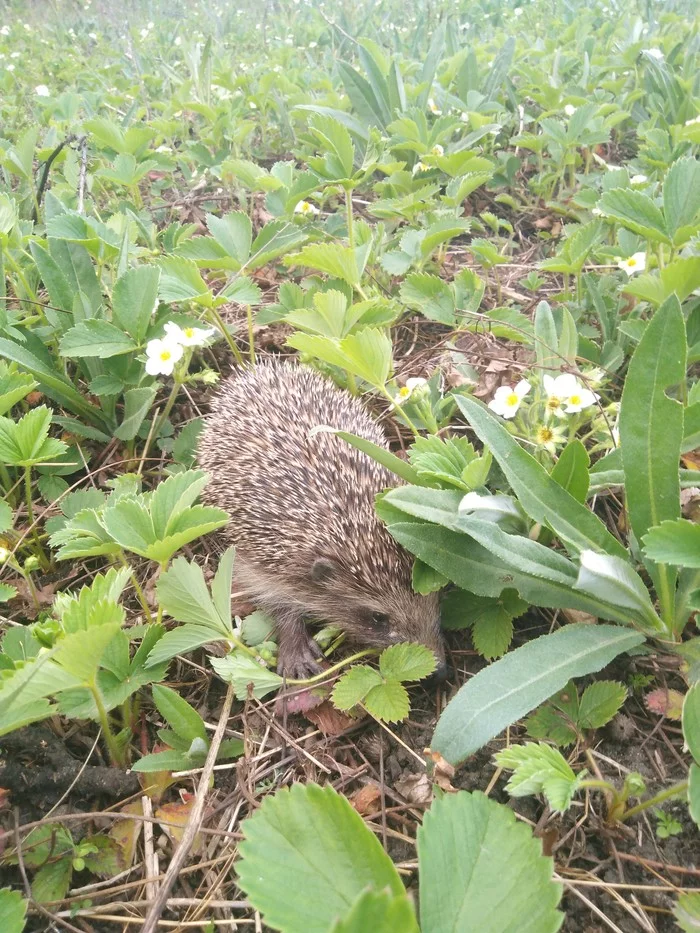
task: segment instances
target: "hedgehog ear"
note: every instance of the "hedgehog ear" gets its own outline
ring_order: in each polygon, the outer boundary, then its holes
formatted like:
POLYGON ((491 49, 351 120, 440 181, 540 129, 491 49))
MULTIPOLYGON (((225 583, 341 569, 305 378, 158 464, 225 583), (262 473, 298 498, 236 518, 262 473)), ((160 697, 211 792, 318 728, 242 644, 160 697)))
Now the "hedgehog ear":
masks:
POLYGON ((314 583, 322 583, 327 582, 333 578, 337 572, 338 566, 335 562, 328 558, 320 557, 314 560, 311 570, 311 578, 314 583))

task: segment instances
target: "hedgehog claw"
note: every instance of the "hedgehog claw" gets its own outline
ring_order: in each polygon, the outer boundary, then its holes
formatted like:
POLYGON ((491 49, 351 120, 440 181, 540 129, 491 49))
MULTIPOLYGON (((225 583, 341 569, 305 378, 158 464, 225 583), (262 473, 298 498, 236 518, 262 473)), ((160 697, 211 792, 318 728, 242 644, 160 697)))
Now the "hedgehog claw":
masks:
POLYGON ((317 674, 323 669, 319 662, 323 655, 317 643, 309 638, 307 638, 302 642, 296 640, 290 643, 280 643, 277 669, 279 674, 290 679, 304 680, 317 674))

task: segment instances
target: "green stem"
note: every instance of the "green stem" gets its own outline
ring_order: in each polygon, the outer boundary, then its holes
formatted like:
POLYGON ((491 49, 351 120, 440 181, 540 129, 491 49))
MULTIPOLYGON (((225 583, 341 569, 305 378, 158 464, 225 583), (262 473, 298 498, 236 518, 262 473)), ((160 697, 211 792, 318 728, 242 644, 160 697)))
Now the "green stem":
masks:
POLYGON ((651 807, 653 807, 672 797, 679 796, 687 791, 689 782, 686 780, 673 785, 665 790, 660 792, 637 805, 625 811, 619 818, 620 821, 624 821, 651 807))
POLYGON ((322 672, 307 679, 300 680, 296 679, 287 679, 287 684, 294 685, 309 685, 323 680, 340 669, 351 664, 360 659, 369 656, 376 656, 380 653, 381 649, 366 649, 355 654, 322 671, 322 672))
POLYGON ((97 709, 98 717, 105 741, 113 764, 118 767, 125 767, 125 757, 122 750, 119 746, 109 724, 109 720, 100 691, 96 684, 93 684, 88 686, 94 700, 97 709))
POLYGON ((130 578, 138 600, 143 610, 148 624, 153 623, 153 617, 149 606, 142 588, 140 585, 134 570, 128 562, 123 551, 120 551, 117 556, 120 562, 129 572, 130 578))
MULTIPOLYGON (((32 526, 34 522, 34 517, 32 501, 31 486, 31 467, 27 466, 24 468, 25 490, 25 499, 27 508, 28 520, 29 525, 32 526)), ((36 532, 34 529, 33 533, 36 537, 36 532)))
POLYGON ((9 493, 13 486, 14 485, 6 466, 0 463, 0 482, 2 485, 5 493, 9 493))
POLYGON ((346 370, 347 374, 347 378, 348 390, 352 396, 357 396, 358 393, 356 380, 354 374, 346 370))
POLYGON ((233 338, 227 328, 217 309, 213 307, 207 310, 213 319, 212 323, 215 323, 227 342, 237 362, 240 366, 244 366, 244 359, 233 338))
POLYGON ((255 357, 255 350, 253 326, 253 319, 251 305, 246 305, 246 310, 249 344, 249 353, 251 365, 254 369, 256 360, 255 357))
POLYGON ((348 240, 350 248, 354 248, 355 243, 354 240, 354 225, 352 199, 352 189, 345 189, 346 212, 347 224, 348 240))
POLYGON ((398 408, 402 417, 412 432, 416 437, 420 436, 418 429, 405 412, 403 408, 399 406, 395 400, 384 386, 380 388, 382 393, 390 403, 392 407, 398 408))

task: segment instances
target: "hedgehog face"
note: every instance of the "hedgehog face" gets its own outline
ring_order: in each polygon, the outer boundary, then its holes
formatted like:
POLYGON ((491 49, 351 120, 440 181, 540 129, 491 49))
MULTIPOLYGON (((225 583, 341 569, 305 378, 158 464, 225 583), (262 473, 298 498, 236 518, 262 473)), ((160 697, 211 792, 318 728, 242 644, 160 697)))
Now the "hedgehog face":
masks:
POLYGON ((425 645, 436 654, 438 672, 444 670, 445 655, 440 626, 438 594, 420 595, 411 590, 410 580, 392 580, 392 586, 381 589, 365 584, 359 587, 357 580, 346 575, 342 568, 324 559, 318 559, 313 564, 312 577, 316 585, 315 603, 321 617, 339 624, 352 639, 363 645, 374 647, 384 647, 403 642, 417 642, 425 645))

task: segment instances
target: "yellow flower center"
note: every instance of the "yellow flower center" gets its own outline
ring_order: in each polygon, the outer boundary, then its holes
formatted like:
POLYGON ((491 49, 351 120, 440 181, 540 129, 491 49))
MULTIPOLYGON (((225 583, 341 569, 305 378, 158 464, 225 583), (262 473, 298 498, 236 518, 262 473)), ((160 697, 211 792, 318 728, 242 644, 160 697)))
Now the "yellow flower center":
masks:
POLYGON ((192 327, 188 327, 183 330, 185 335, 188 339, 193 338, 194 334, 194 330, 192 327))
POLYGON ((575 406, 581 404, 581 399, 580 395, 574 394, 569 397, 569 403, 575 406))
POLYGON ((401 398, 407 398, 410 394, 410 390, 408 387, 404 386, 399 389, 399 393, 398 393, 401 398))
POLYGON ((548 400, 546 406, 548 410, 553 411, 557 411, 561 406, 561 399, 555 396, 551 396, 548 400))
POLYGON ((512 392, 506 397, 506 405, 509 407, 514 407, 518 405, 520 400, 519 401, 519 397, 516 393, 512 392))
POLYGON ((551 428, 546 427, 542 427, 538 429, 537 435, 537 439, 540 444, 545 444, 551 441, 554 437, 554 433, 551 428))
POLYGON ((626 265, 631 268, 633 268, 637 265, 637 261, 633 258, 631 257, 626 261, 626 265))
POLYGON ((169 360, 170 359, 172 355, 171 351, 167 350, 163 350, 160 354, 160 359, 165 362, 169 360))

